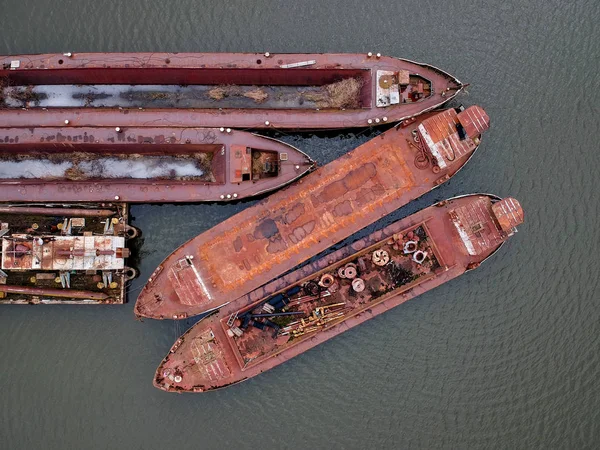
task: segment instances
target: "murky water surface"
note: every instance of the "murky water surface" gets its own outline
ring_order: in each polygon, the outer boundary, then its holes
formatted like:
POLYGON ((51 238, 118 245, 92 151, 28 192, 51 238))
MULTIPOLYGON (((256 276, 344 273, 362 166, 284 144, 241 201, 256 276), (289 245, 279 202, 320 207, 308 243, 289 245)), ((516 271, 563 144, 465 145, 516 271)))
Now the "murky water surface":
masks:
MULTIPOLYGON (((133 300, 152 270, 178 245, 253 203, 133 207, 134 224, 145 231, 136 250, 141 276, 132 283, 129 305, 102 307, 0 307, 1 449, 181 448, 597 448, 600 437, 600 344, 598 199, 600 62, 600 3, 596 1, 391 2, 321 1, 156 1, 100 2, 96 1, 4 0, 1 18, 0 53, 107 51, 161 51, 378 52, 433 63, 472 85, 459 102, 484 106, 493 123, 477 155, 452 181, 378 223, 379 227, 441 199, 459 194, 481 191, 518 197, 526 210, 526 222, 515 237, 491 260, 479 269, 352 330, 255 379, 223 391, 200 395, 174 395, 155 390, 151 383, 154 370, 177 336, 191 323, 133 321, 133 300)), ((302 149, 322 164, 332 160, 378 133, 274 134, 302 149)))

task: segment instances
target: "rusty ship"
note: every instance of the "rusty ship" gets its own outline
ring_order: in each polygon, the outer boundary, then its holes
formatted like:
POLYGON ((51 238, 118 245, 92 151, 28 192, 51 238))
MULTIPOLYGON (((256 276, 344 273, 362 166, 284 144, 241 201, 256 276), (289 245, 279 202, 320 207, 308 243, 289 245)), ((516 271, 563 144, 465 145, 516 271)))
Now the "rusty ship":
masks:
POLYGON ((489 126, 489 118, 481 107, 473 106, 466 109, 460 108, 427 113, 416 119, 404 121, 338 159, 318 169, 292 185, 230 218, 179 247, 157 267, 140 293, 135 306, 136 316, 160 319, 181 319, 213 310, 263 285, 287 271, 448 180, 470 159, 480 142, 481 135, 489 126))
POLYGON ((137 275, 136 269, 125 265, 130 253, 127 243, 138 235, 138 230, 128 224, 128 209, 125 203, 95 204, 56 204, 38 205, 32 204, 0 204, 0 239, 1 243, 0 304, 112 304, 125 303, 127 282, 137 275))
POLYGON ((523 221, 523 211, 518 201, 512 198, 500 199, 492 195, 478 194, 454 198, 434 205, 395 223, 236 300, 215 314, 200 321, 177 340, 156 371, 154 382, 156 387, 169 392, 205 392, 225 387, 251 378, 359 324, 475 268, 497 251, 523 221))
POLYGON ((228 128, 204 128, 146 127, 142 128, 72 127, 51 128, 47 127, 0 128, 0 201, 59 202, 192 202, 237 200, 265 193, 287 184, 313 169, 315 164, 307 155, 294 147, 274 139, 228 128))
POLYGON ((145 126, 261 128, 290 129, 333 129, 368 126, 400 121, 441 106, 464 88, 459 80, 434 66, 376 54, 267 54, 251 53, 73 53, 0 56, 0 122, 5 127, 61 127, 66 126, 101 127, 145 126))

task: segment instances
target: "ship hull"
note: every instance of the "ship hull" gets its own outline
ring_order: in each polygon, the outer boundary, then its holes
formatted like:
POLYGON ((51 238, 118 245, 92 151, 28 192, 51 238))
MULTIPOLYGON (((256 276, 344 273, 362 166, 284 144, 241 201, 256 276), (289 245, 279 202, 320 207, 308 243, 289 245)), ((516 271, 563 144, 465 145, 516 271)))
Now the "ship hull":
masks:
POLYGON ((69 55, 57 54, 0 56, 0 77, 5 84, 4 108, 0 110, 0 119, 6 127, 27 127, 34 122, 39 127, 73 126, 149 126, 266 128, 283 129, 332 129, 367 126, 400 121, 441 106, 456 95, 464 87, 460 81, 434 66, 391 57, 362 54, 282 54, 220 53, 78 53, 69 55), (346 103, 338 97, 331 101, 324 101, 320 88, 342 80, 357 80, 356 101, 346 103), (407 79, 396 83, 405 83, 389 98, 389 73, 406 75, 407 79), (247 86, 246 90, 229 92, 230 86, 247 86), (82 85, 92 87, 91 91, 81 90, 82 85), (20 91, 12 90, 14 86, 22 86, 20 91))
MULTIPOLYGON (((372 234, 280 278, 236 300, 215 314, 207 317, 188 330, 174 345, 157 370, 154 380, 155 387, 170 392, 203 392, 223 388, 251 378, 288 360, 380 314, 463 274, 477 267, 497 251, 514 230, 500 236, 477 255, 470 255, 448 217, 450 212, 464 207, 470 212, 479 210, 481 205, 499 202, 499 198, 485 194, 480 194, 454 198, 425 209, 372 234), (233 317, 239 318, 265 304, 266 300, 295 286, 305 286, 313 280, 323 279, 323 274, 338 272, 338 268, 380 249, 402 242, 402 236, 424 224, 427 231, 427 248, 436 259, 436 267, 432 272, 421 274, 421 278, 394 289, 378 297, 374 295, 365 305, 356 301, 356 292, 350 295, 340 294, 327 302, 344 301, 356 302, 354 309, 345 310, 341 317, 324 324, 318 330, 300 333, 292 341, 275 343, 268 332, 247 329, 246 333, 264 334, 263 340, 273 340, 267 352, 244 354, 245 347, 237 341, 238 337, 228 331, 235 327, 233 317), (208 348, 214 358, 198 358, 195 350, 200 345, 206 345, 207 332, 213 337, 208 342, 208 348)), ((361 278, 369 275, 359 272, 361 278)), ((495 219, 488 223, 496 226, 495 219)), ((254 337, 253 342, 261 340, 254 337)), ((335 283, 344 283, 338 279, 335 283)))
POLYGON ((128 242, 139 234, 138 230, 128 225, 128 206, 123 203, 91 204, 75 204, 70 206, 62 204, 37 205, 12 203, 0 205, 0 304, 26 305, 37 304, 76 304, 80 305, 125 304, 127 283, 137 275, 136 269, 127 266, 124 261, 129 255, 128 242))
POLYGON ((308 156, 297 149, 280 141, 246 132, 228 129, 157 127, 115 129, 103 127, 35 128, 0 128, 0 201, 67 202, 125 201, 129 203, 230 201, 242 199, 269 192, 287 184, 313 169, 314 163, 308 156), (265 163, 270 170, 265 172, 265 163))
MULTIPOLYGON (((315 171, 294 184, 236 215, 180 246, 158 266, 139 295, 135 309, 138 316, 160 319, 180 319, 210 311, 259 287, 315 255, 450 179, 470 159, 479 142, 479 134, 459 142, 455 128, 456 110, 447 110, 442 112, 428 113, 418 119, 389 130, 333 162, 315 171), (444 133, 428 135, 428 139, 441 139, 445 146, 453 149, 451 158, 433 163, 433 159, 423 152, 422 139, 417 136, 425 124, 444 133), (450 138, 443 137, 450 129, 450 138)), ((460 114, 471 114, 487 128, 489 120, 481 108, 472 107, 460 114)))

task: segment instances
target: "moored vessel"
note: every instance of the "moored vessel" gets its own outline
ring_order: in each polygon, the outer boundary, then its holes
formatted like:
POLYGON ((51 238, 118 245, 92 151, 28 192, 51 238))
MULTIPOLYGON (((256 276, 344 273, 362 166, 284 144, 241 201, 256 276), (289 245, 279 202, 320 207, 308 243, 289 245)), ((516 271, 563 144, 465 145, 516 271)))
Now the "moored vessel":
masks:
POLYGON ((313 169, 315 164, 307 155, 294 147, 278 140, 228 128, 120 127, 74 127, 48 128, 32 127, 28 128, 0 128, 0 201, 58 202, 101 201, 144 202, 193 202, 237 200, 268 192, 287 184, 313 169))
POLYGON ((66 53, 60 54, 17 55, 0 57, 0 121, 5 127, 58 126, 148 126, 266 128, 287 129, 330 129, 368 126, 399 121, 439 107, 457 94, 464 87, 460 81, 434 66, 376 54, 164 53, 66 53))
POLYGON ((449 179, 468 161, 479 144, 481 135, 489 126, 489 118, 482 108, 474 105, 464 110, 460 108, 428 113, 415 120, 407 121, 385 132, 331 163, 318 169, 291 186, 228 219, 179 247, 158 266, 142 290, 136 303, 135 312, 137 316, 161 319, 181 319, 213 310, 253 290, 432 189, 449 179))
POLYGON ((0 232, 1 254, 0 279, 0 304, 98 304, 125 303, 127 282, 137 275, 136 269, 126 266, 126 260, 130 254, 127 242, 138 235, 138 230, 128 224, 128 212, 126 203, 108 204, 0 204, 0 232))
POLYGON ((156 371, 154 385, 163 390, 173 392, 203 392, 222 388, 251 378, 371 318, 475 268, 497 251, 523 221, 523 209, 514 198, 501 199, 485 193, 453 198, 420 211, 302 268, 234 301, 226 307, 199 322, 178 339, 156 371))

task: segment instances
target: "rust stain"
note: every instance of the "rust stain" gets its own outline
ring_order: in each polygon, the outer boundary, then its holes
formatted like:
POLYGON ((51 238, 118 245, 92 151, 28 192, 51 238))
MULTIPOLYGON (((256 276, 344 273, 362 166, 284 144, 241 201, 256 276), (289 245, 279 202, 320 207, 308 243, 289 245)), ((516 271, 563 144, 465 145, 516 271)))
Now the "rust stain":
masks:
POLYGON ((238 236, 234 241, 233 243, 234 249, 237 253, 239 253, 243 247, 243 242, 241 236, 238 236))
POLYGON ((345 200, 344 202, 340 203, 334 207, 333 212, 333 213, 336 217, 345 216, 351 214, 353 211, 352 202, 351 204, 350 200, 345 200))
POLYGON ((237 223, 225 232, 220 234, 210 243, 199 248, 199 256, 207 262, 202 272, 209 274, 220 290, 229 290, 245 283, 247 279, 258 276, 316 244, 322 245, 340 230, 350 228, 363 227, 363 218, 371 215, 389 202, 403 196, 415 186, 415 178, 403 155, 406 151, 400 146, 372 143, 376 151, 368 145, 349 162, 326 166, 312 184, 296 188, 302 192, 298 195, 278 196, 276 201, 267 201, 268 205, 249 221, 237 219, 237 223), (231 245, 239 236, 245 242, 237 257, 249 254, 262 256, 261 261, 242 272, 233 258, 228 264, 218 264, 224 254, 231 254, 231 245), (299 217, 306 217, 309 227, 289 225, 299 217), (385 159, 388 164, 381 164, 385 159))
POLYGON ((305 207, 303 203, 299 203, 295 205, 294 205, 291 210, 287 213, 285 215, 285 223, 290 224, 291 224, 295 221, 305 213, 305 207))
POLYGON ((287 249, 288 247, 285 241, 279 236, 274 239, 270 241, 266 248, 267 252, 271 254, 278 253, 287 249))
POLYGON ((276 235, 279 234, 279 230, 275 221, 275 220, 268 218, 259 223, 255 229, 253 235, 254 239, 270 239, 276 235))
POLYGON ((353 170, 340 180, 332 183, 324 187, 323 192, 319 196, 319 202, 327 202, 341 197, 350 191, 357 189, 363 185, 377 174, 377 168, 373 163, 369 163, 357 169, 353 170))

